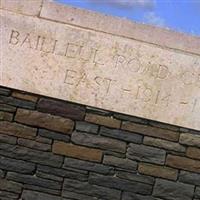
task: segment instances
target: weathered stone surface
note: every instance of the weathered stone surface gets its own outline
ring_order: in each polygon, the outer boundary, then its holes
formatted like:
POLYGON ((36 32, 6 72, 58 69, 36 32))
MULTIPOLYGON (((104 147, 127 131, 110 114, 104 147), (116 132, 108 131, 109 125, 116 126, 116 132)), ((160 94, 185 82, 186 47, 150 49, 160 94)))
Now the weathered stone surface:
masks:
POLYGON ((64 163, 63 168, 67 168, 70 167, 79 169, 84 170, 90 171, 102 174, 110 174, 114 172, 114 171, 113 167, 111 167, 100 164, 92 162, 84 161, 71 158, 65 158, 65 162, 64 163))
POLYGON ((31 15, 36 16, 39 14, 41 8, 42 0, 37 0, 21 1, 5 0, 1 0, 0 3, 0 8, 2 8, 11 11, 27 15, 31 15))
POLYGON ((0 190, 5 190, 11 192, 17 193, 21 193, 22 188, 22 184, 17 183, 10 181, 9 181, 5 179, 0 179, 0 190))
POLYGON ((68 103, 61 101, 50 99, 45 98, 41 98, 38 103, 37 106, 37 110, 38 110, 42 112, 49 113, 51 114, 60 116, 77 120, 83 120, 85 115, 85 108, 82 106, 69 103, 68 103))
POLYGON ((144 196, 128 192, 124 192, 122 196, 122 200, 159 200, 159 199, 149 196, 144 196))
POLYGON ((194 186, 188 184, 178 183, 177 183, 170 181, 158 179, 157 178, 153 193, 153 196, 161 198, 168 200, 192 200, 194 191, 194 186))
MULTIPOLYGON (((28 17, 18 14, 1 10, 2 26, 1 42, 4 47, 2 53, 2 66, 2 85, 57 98, 91 106, 119 112, 164 122, 171 124, 175 124, 195 129, 199 129, 199 119, 197 116, 199 112, 199 98, 195 95, 199 93, 198 71, 193 70, 200 63, 198 55, 195 59, 193 55, 175 51, 134 40, 130 40, 110 34, 99 32, 94 29, 86 30, 82 28, 78 28, 65 24, 50 21, 35 17, 28 17), (12 69, 14 69, 18 72, 18 76, 16 76, 12 69), (89 42, 86 42, 91 35, 93 36, 89 42), (168 85, 173 83, 173 87, 168 85)), ((106 120, 101 118, 100 121, 103 125, 119 128, 120 124, 118 122, 110 121, 109 116, 106 120)), ((119 27, 118 31, 122 32, 126 29, 121 20, 120 25, 113 25, 119 27)), ((91 25, 98 24, 97 26, 102 24, 101 19, 99 24, 92 21, 91 25)), ((55 15, 63 12, 54 9, 55 15)), ((91 121, 95 122, 97 119, 90 116, 91 121)), ((199 44, 198 37, 193 44, 199 44)), ((71 21, 75 21, 72 16, 71 21)), ((110 21, 108 26, 105 30, 110 26, 110 21)))
POLYGON ((68 199, 83 200, 93 200, 97 198, 90 196, 82 194, 77 194, 79 193, 70 192, 65 190, 62 192, 62 196, 67 198, 68 199))
POLYGON ((37 163, 47 165, 56 167, 60 167, 62 164, 63 158, 60 156, 52 154, 54 153, 48 152, 44 152, 24 147, 17 146, 8 144, 1 144, 0 142, 0 155, 6 156, 17 159, 34 162, 37 163))
POLYGON ((21 92, 15 91, 13 92, 12 93, 12 97, 15 97, 16 98, 25 100, 33 102, 37 102, 38 98, 36 95, 31 95, 24 92, 21 92))
POLYGON ((97 134, 99 126, 94 124, 82 121, 77 121, 76 124, 76 130, 78 131, 92 133, 97 134))
POLYGON ((47 174, 51 174, 54 175, 59 178, 60 177, 65 177, 74 179, 82 181, 86 181, 88 178, 87 171, 83 173, 81 172, 83 171, 70 171, 67 167, 66 171, 65 169, 55 168, 52 167, 39 165, 37 169, 39 172, 43 172, 47 174))
POLYGON ((155 127, 151 127, 147 125, 143 125, 130 122, 123 122, 122 125, 122 129, 138 133, 149 136, 153 136, 154 137, 168 140, 173 141, 178 141, 179 137, 179 134, 180 133, 169 130, 159 128, 155 127))
POLYGON ((200 161, 195 160, 184 157, 176 156, 172 155, 168 155, 166 161, 166 165, 179 169, 187 170, 189 171, 196 172, 200 173, 200 161))
POLYGON ((22 199, 25 200, 62 200, 62 198, 57 196, 47 194, 39 192, 27 190, 24 190, 22 194, 22 199))
POLYGON ((184 144, 190 146, 195 146, 200 147, 200 135, 198 135, 187 133, 183 133, 180 135, 180 140, 178 141, 182 144, 184 144))
POLYGON ((187 183, 193 185, 200 186, 200 174, 188 172, 186 171, 182 171, 182 169, 179 175, 179 181, 185 183, 187 183))
POLYGON ((35 111, 33 111, 22 109, 18 109, 15 117, 15 121, 23 123, 29 125, 36 126, 60 132, 68 134, 70 134, 74 126, 74 122, 72 120, 63 118, 61 117, 43 113, 35 111))
POLYGON ((53 144, 52 139, 46 138, 39 135, 38 135, 35 140, 38 142, 46 144, 52 144, 52 142, 53 144))
POLYGON ((166 152, 163 150, 157 148, 141 145, 134 144, 130 144, 128 148, 127 154, 127 158, 135 160, 140 161, 148 162, 158 164, 164 164, 165 160, 166 152))
POLYGON ((200 160, 200 148, 190 147, 187 148, 186 156, 188 156, 188 157, 200 160))
POLYGON ((8 172, 7 177, 8 180, 10 180, 25 184, 35 185, 38 186, 47 188, 56 190, 60 190, 61 188, 61 183, 54 181, 40 178, 36 176, 26 175, 16 173, 12 172, 8 172))
POLYGON ((63 155, 67 156, 81 159, 86 160, 100 162, 102 158, 102 151, 97 149, 89 148, 81 146, 71 144, 63 143, 65 142, 61 142, 55 141, 57 142, 54 142, 52 151, 57 154, 63 155))
POLYGON ((128 172, 121 171, 117 171, 116 176, 120 178, 132 181, 140 182, 143 183, 153 185, 155 181, 155 178, 150 176, 140 175, 142 174, 137 174, 136 171, 132 173, 128 172))
POLYGON ((45 173, 37 170, 36 172, 36 176, 41 178, 55 181, 60 182, 62 183, 63 179, 62 177, 50 174, 51 173, 45 173))
POLYGON ((85 120, 89 122, 105 126, 113 128, 120 128, 121 121, 113 118, 113 117, 108 116, 104 116, 90 113, 87 113, 85 117, 85 120))
POLYGON ((12 113, 16 111, 16 107, 9 105, 1 103, 0 104, 0 109, 1 111, 12 112, 12 113))
POLYGON ((103 162, 105 165, 109 165, 124 169, 135 170, 137 169, 137 162, 127 159, 120 158, 108 155, 104 155, 103 162))
POLYGON ((19 198, 19 194, 9 192, 5 191, 1 191, 0 189, 0 196, 1 200, 17 200, 19 198))
POLYGON ((6 112, 4 112, 0 111, 0 120, 8 121, 12 121, 13 117, 13 114, 6 112))
POLYGON ((110 129, 105 127, 101 127, 100 132, 100 134, 106 136, 122 140, 129 142, 138 143, 142 143, 143 137, 144 136, 134 133, 132 133, 130 132, 117 129, 110 129))
POLYGON ((1 134, 0 135, 0 142, 5 143, 12 144, 16 144, 17 142, 17 138, 12 136, 1 134))
MULTIPOLYGON (((198 200, 199 197, 200 199, 200 187, 196 187, 195 194, 195 196, 197 199, 198 200)), ((195 200, 196 200, 196 199, 195 198, 195 200)))
POLYGON ((183 152, 187 151, 186 150, 186 148, 182 145, 181 145, 178 143, 164 140, 150 137, 145 136, 143 142, 146 145, 148 145, 161 148, 172 151, 183 152))
POLYGON ((6 170, 18 172, 26 174, 32 174, 30 173, 34 172, 35 168, 35 164, 28 162, 23 161, 5 157, 4 156, 0 156, 0 168, 6 170))
POLYGON ((5 175, 5 171, 1 170, 0 171, 0 178, 4 178, 5 175))
POLYGON ((141 194, 151 194, 152 188, 152 186, 147 184, 127 180, 118 178, 119 177, 107 176, 100 175, 94 174, 90 174, 89 179, 89 183, 93 184, 110 188, 114 188, 120 190, 134 192, 141 194))
POLYGON ((17 123, 13 123, 4 121, 0 121, 0 133, 4 134, 11 135, 24 138, 29 138, 31 139, 35 137, 36 135, 37 129, 22 125, 17 123))
POLYGON ((33 102, 22 100, 15 98, 9 96, 9 97, 4 96, 0 96, 0 103, 8 104, 9 105, 23 108, 30 109, 34 109, 35 107, 35 103, 33 102))
POLYGON ((51 145, 47 144, 40 143, 32 140, 24 139, 20 138, 22 139, 18 139, 18 143, 19 145, 34 149, 40 150, 43 151, 51 151, 51 145))
POLYGON ((126 151, 126 143, 122 141, 101 136, 97 135, 89 134, 81 132, 76 132, 76 131, 72 133, 71 140, 73 142, 76 144, 84 145, 97 148, 109 150, 118 152, 125 153, 126 151))
POLYGON ((70 179, 66 179, 64 180, 64 184, 63 191, 79 192, 78 193, 87 195, 95 197, 101 199, 118 200, 120 200, 120 196, 121 192, 118 190, 113 189, 105 187, 94 185, 92 185, 86 182, 81 182, 74 180, 70 179))
POLYGON ((38 134, 43 137, 50 138, 48 139, 58 140, 66 142, 69 142, 70 138, 69 135, 57 133, 57 132, 50 131, 43 129, 39 129, 39 130, 38 134))
POLYGON ((0 87, 0 95, 9 96, 11 94, 11 90, 7 88, 0 87))
POLYGON ((141 174, 145 174, 148 175, 162 178, 172 180, 176 180, 178 175, 178 170, 175 170, 175 169, 163 166, 156 165, 147 163, 140 163, 139 166, 138 170, 141 174))

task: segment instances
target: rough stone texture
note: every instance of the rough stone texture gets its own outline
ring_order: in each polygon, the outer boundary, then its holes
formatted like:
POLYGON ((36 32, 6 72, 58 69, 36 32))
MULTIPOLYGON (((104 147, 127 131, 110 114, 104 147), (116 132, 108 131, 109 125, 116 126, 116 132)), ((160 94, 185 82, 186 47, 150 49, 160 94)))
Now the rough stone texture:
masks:
POLYGON ((98 136, 94 135, 80 132, 73 132, 72 136, 71 137, 72 142, 73 142, 76 144, 80 144, 97 148, 109 150, 118 152, 125 153, 126 151, 126 143, 122 141, 114 139, 106 138, 108 137, 98 136))
POLYGON ((165 160, 166 152, 163 150, 157 148, 145 146, 143 145, 130 144, 130 145, 127 151, 127 157, 134 160, 148 162, 158 164, 164 164, 165 160))
POLYGON ((166 165, 179 169, 187 170, 189 171, 196 172, 200 173, 200 161, 195 160, 183 157, 171 155, 168 155, 166 161, 166 165))
POLYGON ((123 122, 122 127, 122 129, 127 130, 133 132, 139 133, 141 134, 150 136, 154 137, 168 140, 173 141, 178 141, 179 137, 179 133, 177 132, 172 131, 164 129, 153 127, 151 127, 147 125, 143 125, 130 122, 123 122))
MULTIPOLYGON (((105 124, 101 121, 89 122, 82 120, 77 121, 74 117, 54 115, 50 114, 48 110, 38 111, 38 103, 41 99, 50 100, 53 109, 55 101, 55 107, 60 104, 60 100, 57 100, 41 96, 37 96, 38 100, 33 111, 29 108, 23 109, 16 104, 11 106, 7 103, 0 104, 0 110, 12 114, 14 121, 0 121, 0 199, 5 200, 18 200, 22 198, 26 200, 47 200, 51 199, 60 200, 170 200, 198 200, 200 197, 200 187, 199 172, 200 166, 198 142, 198 131, 188 129, 181 133, 180 143, 178 142, 180 131, 177 127, 160 123, 155 124, 150 120, 145 120, 146 123, 141 123, 142 119, 137 122, 128 116, 124 115, 117 118, 117 124, 126 118, 126 124, 131 124, 138 125, 137 129, 124 130, 119 127, 109 127, 114 122, 112 116, 116 116, 117 113, 106 111, 86 109, 83 105, 77 105, 81 113, 85 110, 84 117, 87 113, 108 120, 105 124), (69 121, 73 126, 73 130, 66 132, 61 132, 60 119, 69 121), (25 114, 22 121, 16 121, 19 111, 25 114), (31 113, 30 115, 38 114, 42 119, 31 118, 25 113, 31 113), (49 120, 49 116, 53 116, 53 119, 49 120)), ((15 90, 4 89, 10 93, 2 95, 7 98, 16 93, 15 90)), ((62 102, 64 107, 70 104, 69 102, 62 102)), ((23 93, 26 97, 30 95, 29 93, 23 93)), ((77 112, 76 116, 80 116, 77 112)))
POLYGON ((200 147, 200 135, 191 134, 187 133, 183 133, 180 135, 180 140, 178 141, 182 144, 184 144, 190 146, 195 146, 200 147))
POLYGON ((120 128, 121 121, 113 118, 112 117, 102 116, 94 114, 88 113, 90 114, 86 114, 85 119, 87 121, 92 123, 99 124, 105 126, 107 126, 113 128, 120 128))
POLYGON ((168 167, 155 165, 151 164, 144 163, 140 163, 139 166, 138 171, 142 174, 144 174, 157 177, 163 178, 165 179, 176 180, 178 175, 178 170, 173 169, 168 167))
POLYGON ((194 186, 186 184, 181 183, 177 183, 170 181, 165 180, 157 179, 155 185, 153 193, 153 196, 162 198, 168 200, 192 200, 194 190, 194 186))
POLYGON ((162 148, 168 150, 180 152, 185 152, 186 150, 186 148, 182 145, 181 145, 178 143, 168 141, 160 139, 148 137, 145 136, 143 142, 146 145, 162 148))
POLYGON ((18 122, 20 122, 28 125, 42 127, 40 128, 45 128, 60 132, 68 134, 70 134, 73 129, 74 125, 73 121, 69 119, 67 119, 52 115, 35 111, 26 110, 22 109, 18 109, 16 115, 15 120, 18 122))
POLYGON ((117 129, 110 129, 105 127, 101 127, 100 132, 100 134, 106 136, 111 137, 122 140, 129 142, 138 143, 142 143, 143 136, 141 135, 130 132, 117 129))
POLYGON ((12 91, 12 95, 13 97, 25 100, 33 102, 37 102, 38 98, 36 95, 30 95, 24 92, 22 93, 23 92, 14 91, 13 93, 12 91))
POLYGON ((53 150, 53 153, 67 156, 81 159, 86 160, 94 161, 99 162, 101 161, 102 157, 102 151, 97 149, 94 149, 86 147, 71 144, 67 144, 63 142, 54 142, 52 152, 53 150))
POLYGON ((42 112, 49 113, 54 115, 58 115, 64 117, 73 119, 78 120, 83 120, 85 115, 85 111, 84 107, 73 104, 66 104, 65 102, 53 100, 45 98, 41 98, 43 99, 40 99, 37 105, 37 109, 42 112))

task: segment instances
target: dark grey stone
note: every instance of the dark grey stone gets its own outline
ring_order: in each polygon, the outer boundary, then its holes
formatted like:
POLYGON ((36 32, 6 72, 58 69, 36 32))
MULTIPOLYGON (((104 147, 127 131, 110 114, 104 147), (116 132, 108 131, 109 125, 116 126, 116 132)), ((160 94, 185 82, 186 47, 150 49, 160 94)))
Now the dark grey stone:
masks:
POLYGON ((18 140, 18 144, 22 146, 23 146, 34 149, 44 151, 51 151, 51 145, 37 142, 38 141, 31 140, 20 138, 18 140))
POLYGON ((15 182, 9 181, 5 179, 0 179, 0 190, 5 190, 5 191, 17 193, 21 193, 22 189, 22 184, 17 183, 15 182))
POLYGON ((11 90, 7 88, 0 87, 0 95, 9 96, 11 94, 11 90))
POLYGON ((34 109, 35 107, 35 103, 30 101, 23 100, 17 99, 12 97, 0 96, 0 103, 2 103, 18 107, 30 109, 34 109))
POLYGON ((114 139, 108 138, 109 137, 104 137, 97 135, 89 134, 81 132, 73 132, 71 138, 72 141, 77 144, 85 145, 91 147, 99 148, 109 150, 118 152, 125 153, 126 149, 126 143, 122 141, 114 139))
POLYGON ((147 184, 153 185, 155 181, 155 178, 154 178, 150 176, 148 176, 137 174, 137 172, 135 173, 126 172, 122 171, 117 171, 116 174, 117 177, 128 180, 133 181, 135 181, 147 184))
POLYGON ((22 194, 22 199, 25 200, 62 200, 61 197, 56 196, 43 193, 34 191, 26 190, 24 190, 22 194))
POLYGON ((106 176, 102 175, 94 174, 91 173, 89 177, 89 183, 110 188, 112 188, 125 191, 134 192, 141 194, 143 194, 147 195, 151 194, 152 190, 152 186, 151 185, 138 182, 134 181, 124 180, 126 179, 121 179, 115 176, 106 176))
POLYGON ((17 142, 17 138, 15 137, 2 134, 0 134, 0 142, 11 144, 16 144, 17 142))
POLYGON ((125 158, 120 158, 113 156, 108 155, 104 155, 103 162, 105 165, 109 165, 117 167, 124 169, 135 170, 137 169, 137 162, 130 160, 126 158, 124 159, 125 158))
POLYGON ((18 172, 26 174, 31 174, 35 169, 35 164, 27 162, 22 160, 18 160, 2 156, 0 156, 0 168, 6 170, 18 172))
POLYGON ((200 186, 200 174, 189 172, 185 171, 181 171, 179 175, 179 181, 181 182, 190 184, 200 186))
POLYGON ((130 144, 127 153, 127 158, 135 160, 140 161, 148 162, 158 164, 163 164, 165 163, 166 151, 162 150, 162 149, 146 146, 144 145, 130 144))
POLYGON ((65 158, 64 164, 63 167, 64 168, 70 167, 84 170, 95 172, 103 174, 109 174, 114 173, 114 168, 112 167, 107 166, 100 164, 92 162, 79 160, 71 158, 65 158))
POLYGON ((101 127, 100 131, 100 135, 102 135, 118 139, 123 140, 129 142, 138 143, 142 143, 143 137, 143 136, 138 134, 126 131, 115 129, 110 129, 105 127, 101 127))
POLYGON ((8 172, 7 175, 7 179, 10 180, 21 183, 27 184, 34 185, 42 187, 56 190, 60 190, 61 188, 61 183, 54 181, 40 178, 36 176, 35 176, 20 174, 12 172, 8 172))
POLYGON ((94 124, 82 121, 77 121, 76 124, 76 130, 78 131, 91 133, 96 134, 98 133, 98 130, 99 126, 94 124))
POLYGON ((105 200, 120 200, 121 192, 121 191, 113 189, 112 189, 105 187, 94 185, 92 185, 87 182, 82 182, 70 179, 65 179, 64 182, 63 191, 70 191, 76 193, 78 193, 86 195, 95 197, 104 199, 105 200))
POLYGON ((72 192, 70 192, 65 190, 62 192, 62 196, 67 198, 67 199, 71 198, 69 199, 82 200, 101 200, 99 198, 95 197, 87 196, 89 195, 80 194, 72 192))
POLYGON ((82 181, 84 181, 88 179, 87 171, 86 174, 83 174, 78 171, 78 173, 76 170, 76 172, 68 170, 60 169, 47 166, 43 166, 39 165, 38 167, 38 171, 40 172, 44 172, 44 173, 53 175, 61 178, 62 177, 66 177, 79 180, 82 181))
POLYGON ((196 187, 195 192, 195 198, 199 198, 198 200, 200 199, 200 191, 200 187, 196 187))
POLYGON ((56 155, 50 152, 44 152, 36 150, 30 149, 31 148, 22 147, 14 145, 0 143, 0 155, 11 157, 17 159, 26 160, 24 161, 29 161, 41 164, 57 167, 61 167, 63 161, 63 157, 61 156, 56 155))
POLYGON ((194 192, 194 186, 187 184, 180 183, 176 182, 169 181, 167 180, 157 179, 155 184, 153 192, 153 196, 160 198, 162 198, 168 200, 192 200, 194 192))
POLYGON ((59 176, 53 175, 48 173, 48 174, 43 172, 37 171, 36 174, 36 176, 44 179, 54 180, 60 182, 64 181, 63 180, 63 178, 59 176))
POLYGON ((55 132, 46 130, 44 129, 39 129, 39 133, 38 134, 43 137, 45 137, 51 139, 62 141, 67 142, 69 142, 70 138, 70 136, 68 135, 55 132))
POLYGON ((3 200, 18 200, 19 198, 19 194, 14 193, 5 191, 1 191, 0 189, 0 199, 3 200))
POLYGON ((3 178, 5 175, 5 171, 4 171, 0 169, 0 178, 3 178))
POLYGON ((122 196, 122 200, 160 200, 151 196, 144 196, 137 194, 128 192, 124 192, 122 196))
POLYGON ((38 142, 46 144, 52 144, 53 142, 53 140, 48 138, 43 137, 38 135, 35 140, 38 142))
POLYGON ((12 112, 12 113, 16 111, 17 108, 13 106, 2 103, 0 103, 0 109, 1 111, 12 112))
POLYGON ((56 190, 43 187, 39 186, 32 185, 28 184, 24 184, 23 187, 24 189, 36 191, 49 194, 56 195, 60 195, 61 193, 61 191, 60 190, 56 190))

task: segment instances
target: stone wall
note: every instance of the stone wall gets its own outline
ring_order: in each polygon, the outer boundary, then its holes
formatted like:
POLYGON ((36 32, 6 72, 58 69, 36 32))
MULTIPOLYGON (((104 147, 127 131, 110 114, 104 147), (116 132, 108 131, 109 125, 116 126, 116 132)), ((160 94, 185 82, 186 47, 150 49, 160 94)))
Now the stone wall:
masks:
POLYGON ((17 199, 30 200, 100 200, 195 200, 200 199, 200 137, 199 132, 144 119, 138 118, 67 102, 21 92, 1 87, 0 94, 0 200, 13 200, 17 199))

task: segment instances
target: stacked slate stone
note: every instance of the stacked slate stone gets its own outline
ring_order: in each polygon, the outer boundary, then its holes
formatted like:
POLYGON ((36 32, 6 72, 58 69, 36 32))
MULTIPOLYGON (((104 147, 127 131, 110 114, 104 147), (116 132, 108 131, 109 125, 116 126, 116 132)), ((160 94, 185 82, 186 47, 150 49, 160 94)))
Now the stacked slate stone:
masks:
POLYGON ((0 88, 0 200, 14 200, 18 199, 29 200, 124 200, 200 200, 200 136, 198 132, 179 127, 172 126, 147 120, 101 110, 44 97, 21 92, 5 88, 0 88))

